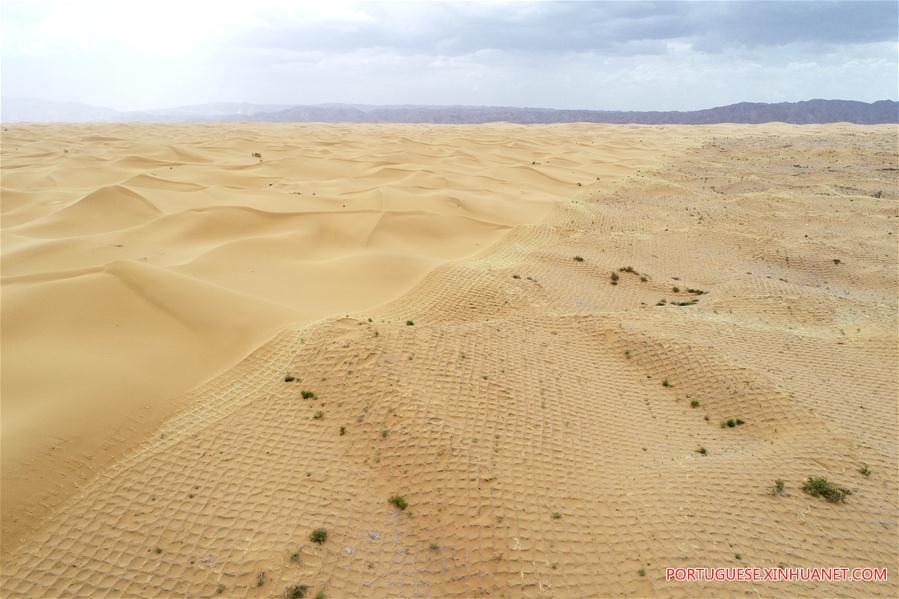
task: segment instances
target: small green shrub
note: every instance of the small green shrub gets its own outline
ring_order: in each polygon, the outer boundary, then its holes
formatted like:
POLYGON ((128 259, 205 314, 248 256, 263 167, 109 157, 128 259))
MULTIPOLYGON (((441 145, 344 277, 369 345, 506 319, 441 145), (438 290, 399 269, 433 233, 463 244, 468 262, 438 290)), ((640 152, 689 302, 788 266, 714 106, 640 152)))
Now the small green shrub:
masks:
POLYGON ((577 255, 573 257, 573 260, 577 262, 584 262, 584 258, 578 255, 577 255))
POLYGON ((646 574, 645 569, 641 568, 642 569, 638 570, 638 575, 641 577, 645 577, 646 574))
POLYGON ((323 411, 319 410, 318 412, 317 410, 313 416, 314 419, 318 420, 323 419, 324 414, 323 411))
POLYGON ((777 479, 774 484, 771 490, 771 495, 777 495, 781 496, 784 495, 785 489, 785 482, 781 479, 777 479))
POLYGON ((697 453, 698 453, 704 456, 708 454, 708 452, 706 448, 704 447, 699 447, 701 448, 697 449, 697 453))
POLYGON ((291 374, 287 374, 284 379, 285 382, 292 382, 296 380, 296 378, 291 374))
POLYGON ((316 392, 305 390, 301 390, 301 397, 304 399, 314 399, 317 397, 315 393, 316 392))
POLYGON ((265 580, 265 573, 264 571, 260 571, 257 575, 256 580, 256 586, 261 588, 264 584, 265 580))
POLYGON ((662 386, 668 388, 672 387, 672 386, 666 377, 662 382, 662 386))
POLYGON ((407 320, 406 323, 407 326, 412 326, 414 325, 414 321, 410 320, 407 320))
POLYGON ((346 428, 345 426, 341 426, 339 429, 339 432, 340 436, 344 436, 346 433, 346 428))
POLYGON ((619 276, 616 272, 612 272, 610 277, 612 286, 613 285, 617 285, 619 280, 619 276))
POLYGON ((401 496, 395 495, 389 498, 388 502, 393 505, 398 509, 402 511, 406 509, 408 505, 407 501, 401 496))
POLYGON ((310 533, 309 539, 313 542, 318 544, 322 544, 326 541, 328 532, 323 528, 317 528, 310 533))
POLYGON ((286 589, 284 595, 285 599, 302 599, 306 594, 308 590, 308 585, 294 585, 286 589))
POLYGON ((700 402, 697 400, 692 400, 690 404, 692 408, 696 408, 700 406, 700 402))
POLYGON ((553 512, 551 516, 554 519, 561 519, 562 516, 561 513, 557 512, 553 512))
POLYGON ((680 288, 678 286, 674 286, 672 289, 672 290, 674 293, 678 293, 680 292, 680 288))
POLYGON ((810 476, 803 485, 803 491, 810 495, 817 497, 823 497, 828 501, 832 503, 838 503, 845 502, 845 498, 852 494, 849 489, 838 487, 831 483, 825 477, 816 477, 810 476))

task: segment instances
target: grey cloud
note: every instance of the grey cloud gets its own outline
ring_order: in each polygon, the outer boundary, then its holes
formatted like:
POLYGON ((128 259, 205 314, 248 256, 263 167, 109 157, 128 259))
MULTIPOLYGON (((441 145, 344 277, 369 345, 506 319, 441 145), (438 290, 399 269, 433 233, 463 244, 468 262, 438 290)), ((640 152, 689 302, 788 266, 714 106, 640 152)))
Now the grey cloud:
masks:
POLYGON ((697 49, 717 53, 732 47, 782 46, 799 42, 826 44, 866 43, 898 39, 896 2, 609 2, 593 3, 547 3, 479 6, 459 3, 412 5, 407 4, 361 5, 361 9, 372 17, 367 21, 339 25, 272 22, 248 35, 244 42, 248 46, 336 52, 375 48, 412 53, 418 52, 457 55, 488 49, 519 52, 604 52, 624 44, 639 47, 641 42, 672 40, 692 40, 697 49))
POLYGON ((176 0, 155 0, 173 6, 171 15, 151 4, 140 4, 153 19, 143 27, 134 26, 131 6, 110 17, 106 2, 86 0, 75 9, 64 0, 55 0, 59 13, 43 7, 54 5, 20 0, 5 0, 3 18, 3 90, 5 95, 76 101, 129 109, 224 101, 290 104, 337 102, 372 104, 476 104, 641 110, 702 108, 741 101, 790 101, 821 97, 869 100, 897 97, 897 3, 891 2, 708 2, 369 3, 325 8, 276 1, 242 4, 205 0, 184 4, 194 9, 178 12, 176 0))

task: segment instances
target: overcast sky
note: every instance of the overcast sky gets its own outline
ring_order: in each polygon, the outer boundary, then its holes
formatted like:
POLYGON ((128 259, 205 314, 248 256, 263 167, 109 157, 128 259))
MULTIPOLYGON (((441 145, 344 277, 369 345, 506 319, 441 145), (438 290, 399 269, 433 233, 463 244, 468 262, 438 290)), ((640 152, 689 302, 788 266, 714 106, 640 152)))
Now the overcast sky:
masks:
POLYGON ((375 104, 463 104, 605 109, 695 109, 743 101, 791 101, 814 98, 873 100, 897 97, 897 2, 653 2, 359 3, 252 0, 83 0, 79 1, 3 0, 0 9, 3 96, 81 102, 122 109, 152 108, 221 101, 291 104, 335 102, 375 104))

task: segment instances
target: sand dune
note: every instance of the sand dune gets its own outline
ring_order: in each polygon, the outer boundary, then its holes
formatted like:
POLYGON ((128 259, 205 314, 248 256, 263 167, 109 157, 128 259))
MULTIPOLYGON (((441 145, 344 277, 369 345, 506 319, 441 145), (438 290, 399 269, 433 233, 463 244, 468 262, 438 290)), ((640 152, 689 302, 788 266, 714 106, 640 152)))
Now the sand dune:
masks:
POLYGON ((537 222, 588 184, 619 177, 622 157, 629 152, 636 165, 648 165, 671 149, 658 130, 647 144, 642 131, 579 127, 251 126, 15 126, 3 133, 3 429, 4 547, 72 491, 78 481, 101 470, 186 405, 180 395, 238 362, 284 325, 380 305, 406 292, 439 264, 481 251, 518 226, 537 222))
POLYGON ((288 585, 305 584, 332 597, 475 597, 719 596, 725 594, 895 596, 897 583, 687 584, 664 581, 667 566, 897 566, 896 321, 895 127, 810 127, 420 126, 226 125, 204 126, 20 126, 3 132, 2 391, 3 594, 11 596, 280 596, 288 585), (800 490, 809 475, 824 475, 853 491, 845 504, 829 504, 800 490), (323 546, 308 541, 319 525, 329 530, 323 546), (404 512, 387 503, 394 493, 409 500, 404 512), (776 478, 787 482, 784 496, 769 494, 776 478))

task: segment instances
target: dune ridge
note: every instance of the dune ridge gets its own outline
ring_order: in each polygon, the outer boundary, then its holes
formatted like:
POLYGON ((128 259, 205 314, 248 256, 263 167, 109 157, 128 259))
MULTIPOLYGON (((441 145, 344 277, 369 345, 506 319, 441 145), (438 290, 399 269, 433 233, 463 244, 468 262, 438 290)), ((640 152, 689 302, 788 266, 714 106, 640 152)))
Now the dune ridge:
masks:
MULTIPOLYGON (((132 452, 119 449, 109 468, 76 468, 99 475, 58 506, 45 524, 22 533, 14 554, 6 554, 0 585, 8 596, 116 595, 277 596, 298 583, 333 597, 444 596, 713 596, 756 593, 758 585, 666 582, 663 569, 670 566, 897 566, 896 437, 897 347, 895 183, 895 129, 889 128, 775 126, 677 129, 574 127, 574 134, 600 133, 609 140, 610 175, 564 187, 532 221, 512 220, 498 235, 471 232, 473 251, 453 256, 428 247, 427 266, 391 281, 391 294, 359 309, 331 309, 329 316, 305 318, 298 304, 294 324, 272 326, 274 337, 243 360, 179 399, 180 416, 168 418, 132 452), (823 475, 853 491, 845 504, 830 504, 800 490, 809 475, 823 475), (327 543, 312 543, 309 532, 327 527, 327 543), (401 512, 386 500, 397 493, 409 501, 401 512), (784 495, 770 494, 776 478, 787 482, 784 495)), ((163 280, 159 301, 180 305, 177 276, 231 290, 254 289, 240 299, 275 297, 278 289, 240 271, 261 261, 238 262, 242 252, 212 244, 223 260, 181 256, 142 266, 163 280)), ((339 226, 332 236, 361 244, 376 276, 387 277, 411 250, 398 239, 371 244, 372 222, 339 226)), ((763 587, 772 597, 895 596, 897 584, 793 582, 763 587)), ((338 296, 374 283, 359 280, 329 289, 338 296)), ((417 225, 393 227, 392 236, 416 238, 417 225)), ((129 425, 134 433, 149 430, 145 421, 129 425)), ((110 261, 115 272, 131 263, 110 261)))

